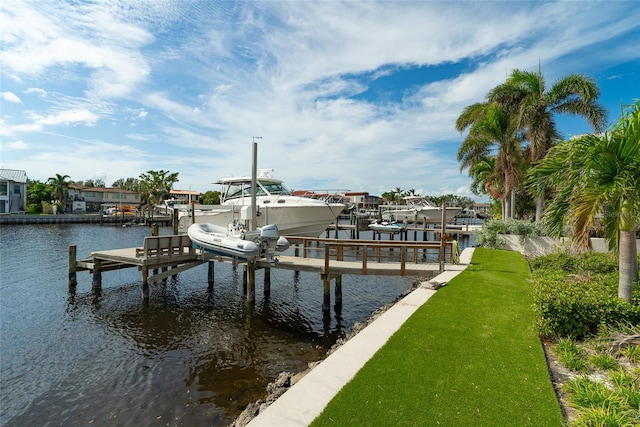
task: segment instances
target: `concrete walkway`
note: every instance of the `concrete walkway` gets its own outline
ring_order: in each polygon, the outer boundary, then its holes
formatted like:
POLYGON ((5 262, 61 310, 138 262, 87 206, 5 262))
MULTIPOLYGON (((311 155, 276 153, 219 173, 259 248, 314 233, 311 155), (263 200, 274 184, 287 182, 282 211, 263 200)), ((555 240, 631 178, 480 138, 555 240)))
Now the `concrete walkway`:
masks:
MULTIPOLYGON (((436 291, 421 285, 397 303, 321 362, 249 423, 249 427, 265 426, 269 427, 308 426, 322 411, 338 392, 387 341, 418 308, 426 302, 436 291)), ((466 268, 470 263, 474 248, 466 248, 461 252, 459 265, 447 265, 445 271, 427 282, 442 285, 448 282, 466 268)))

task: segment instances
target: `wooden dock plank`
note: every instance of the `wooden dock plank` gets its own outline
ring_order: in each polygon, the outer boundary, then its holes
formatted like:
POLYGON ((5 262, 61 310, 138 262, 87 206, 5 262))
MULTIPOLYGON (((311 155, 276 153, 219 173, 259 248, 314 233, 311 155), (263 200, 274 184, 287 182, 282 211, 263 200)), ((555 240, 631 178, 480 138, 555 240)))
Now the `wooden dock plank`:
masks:
POLYGON ((156 256, 148 257, 137 255, 137 248, 124 248, 97 252, 92 252, 91 256, 94 260, 122 262, 135 266, 145 266, 150 268, 159 267, 169 264, 186 263, 200 259, 200 252, 186 253, 179 254, 164 252, 156 256))
MULTIPOLYGON (((386 262, 368 262, 366 265, 366 273, 363 273, 363 263, 360 261, 342 261, 330 260, 329 272, 325 271, 325 266, 324 259, 312 258, 304 258, 288 256, 277 256, 278 262, 274 265, 261 260, 256 263, 258 267, 267 267, 298 271, 315 272, 322 274, 336 274, 401 275, 401 264, 397 262, 390 263, 386 262)), ((418 264, 406 263, 404 267, 404 275, 409 276, 430 276, 439 272, 439 263, 422 263, 418 264)))

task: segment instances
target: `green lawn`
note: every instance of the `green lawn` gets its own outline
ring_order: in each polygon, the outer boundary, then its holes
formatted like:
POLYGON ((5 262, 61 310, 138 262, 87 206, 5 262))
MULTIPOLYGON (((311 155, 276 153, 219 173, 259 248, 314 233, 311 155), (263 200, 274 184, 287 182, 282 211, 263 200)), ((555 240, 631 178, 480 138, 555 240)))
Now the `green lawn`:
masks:
POLYGON ((534 330, 529 266, 519 253, 476 248, 471 266, 438 292, 411 317, 337 395, 312 425, 317 426, 383 426, 400 425, 423 426, 563 426, 563 419, 549 375, 541 343, 534 330))

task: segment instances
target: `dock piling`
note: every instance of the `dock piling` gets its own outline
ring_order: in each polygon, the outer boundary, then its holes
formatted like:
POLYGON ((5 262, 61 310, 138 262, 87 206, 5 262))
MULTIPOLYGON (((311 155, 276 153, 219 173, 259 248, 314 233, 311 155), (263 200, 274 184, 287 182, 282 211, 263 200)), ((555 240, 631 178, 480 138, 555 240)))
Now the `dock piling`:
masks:
POLYGON ((322 276, 323 284, 323 300, 322 309, 325 313, 326 312, 330 311, 330 278, 329 274, 324 273, 320 276, 322 276))
POLYGON ((255 273, 256 265, 255 260, 252 260, 247 263, 246 273, 247 279, 247 302, 251 303, 255 301, 255 273))
POLYGON ((77 283, 77 271, 76 267, 77 245, 69 245, 68 252, 68 282, 69 290, 72 291, 76 289, 77 283))
POLYGON ((264 268, 264 297, 267 298, 270 296, 271 286, 271 268, 264 268))
POLYGON ((101 290, 102 280, 102 264, 101 260, 97 259, 94 262, 93 278, 92 283, 92 288, 94 291, 97 290, 101 290))
POLYGON ((335 297, 335 304, 336 310, 337 310, 342 307, 342 275, 338 275, 335 279, 335 291, 334 289, 335 297))
POLYGON ((148 300, 150 292, 149 291, 149 286, 148 277, 149 269, 145 267, 144 266, 141 270, 142 276, 142 296, 143 300, 148 300))
POLYGON ((209 260, 208 263, 208 291, 211 292, 213 291, 214 283, 214 270, 215 266, 214 260, 209 260))

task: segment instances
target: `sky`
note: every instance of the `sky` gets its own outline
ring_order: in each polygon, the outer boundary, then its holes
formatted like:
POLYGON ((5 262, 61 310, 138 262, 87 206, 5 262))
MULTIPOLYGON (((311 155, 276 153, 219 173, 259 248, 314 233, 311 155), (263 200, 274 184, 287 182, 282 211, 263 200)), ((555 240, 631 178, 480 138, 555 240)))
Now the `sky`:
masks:
MULTIPOLYGON (((600 102, 608 110, 610 124, 620 117, 621 107, 640 98, 640 1, 525 2, 385 1, 269 1, 155 0, 37 1, 3 0, 0 4, 0 168, 26 170, 29 179, 43 181, 60 173, 75 181, 102 180, 108 186, 120 178, 138 177, 149 170, 179 172, 176 189, 204 192, 218 189, 214 182, 222 177, 251 175, 253 145, 257 144, 257 168, 272 170, 292 190, 365 191, 375 196, 396 188, 424 195, 456 194, 486 201, 470 192, 468 170, 461 171, 456 155, 464 136, 455 129, 454 122, 466 106, 483 101, 488 91, 502 83, 514 69, 543 72, 547 87, 568 74, 584 74, 594 78, 601 91, 600 102)), ((557 115, 557 128, 565 138, 592 131, 584 119, 557 115)))

